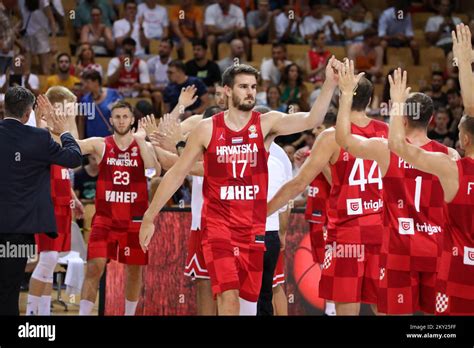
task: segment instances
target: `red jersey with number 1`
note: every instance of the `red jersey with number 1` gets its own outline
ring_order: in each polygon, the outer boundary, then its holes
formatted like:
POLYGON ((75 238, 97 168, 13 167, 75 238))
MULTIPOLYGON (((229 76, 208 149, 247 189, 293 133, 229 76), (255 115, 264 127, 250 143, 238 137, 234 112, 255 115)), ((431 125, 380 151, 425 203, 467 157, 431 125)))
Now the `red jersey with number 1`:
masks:
POLYGON ((134 139, 127 149, 121 150, 115 142, 113 136, 109 136, 105 138, 105 149, 103 157, 99 165, 99 174, 96 186, 96 212, 94 218, 94 223, 107 225, 119 229, 127 229, 132 226, 132 222, 141 221, 148 206, 148 197, 147 182, 144 165, 137 142, 134 139))
MULTIPOLYGON (((382 178, 377 162, 354 157, 342 149, 336 162, 330 165, 332 176, 332 184, 330 194, 328 212, 328 242, 362 244, 382 244, 383 224, 382 209, 383 205, 382 196, 382 178)), ((351 129, 352 134, 359 135, 368 138, 376 137, 387 138, 388 134, 388 127, 385 123, 372 119, 367 126, 362 127, 352 124, 351 129)))
POLYGON ((446 226, 446 230, 442 255, 438 275, 438 280, 444 284, 444 290, 447 295, 474 300, 474 188, 474 159, 470 158, 462 158, 457 163, 458 168, 459 186, 458 192, 452 201, 447 204, 448 219, 449 223, 446 226))
POLYGON ((246 243, 262 242, 265 231, 267 204, 268 176, 268 169, 267 165, 268 153, 265 148, 263 135, 260 122, 260 113, 252 112, 251 117, 247 125, 239 131, 234 131, 225 126, 224 111, 212 116, 213 128, 211 140, 204 154, 204 168, 202 220, 202 228, 206 230, 206 240, 230 239, 237 242, 246 243))
MULTIPOLYGON (((437 265, 440 254, 446 219, 445 212, 444 194, 441 184, 436 176, 418 170, 393 153, 391 153, 389 168, 383 179, 384 189, 384 221, 387 231, 384 235, 381 252, 386 259, 385 266, 390 269, 404 271, 437 272, 437 265)), ((448 153, 447 147, 435 141, 431 141, 420 148, 426 151, 448 153)))
POLYGON ((69 206, 72 198, 71 191, 71 185, 69 169, 62 167, 58 165, 51 165, 50 173, 51 191, 51 196, 54 206, 69 206))

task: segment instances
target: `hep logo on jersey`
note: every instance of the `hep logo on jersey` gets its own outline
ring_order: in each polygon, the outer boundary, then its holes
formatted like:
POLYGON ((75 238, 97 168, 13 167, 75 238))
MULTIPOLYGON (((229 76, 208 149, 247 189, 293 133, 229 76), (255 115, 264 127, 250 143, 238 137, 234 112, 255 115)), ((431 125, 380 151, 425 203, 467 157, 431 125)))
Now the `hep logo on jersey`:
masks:
POLYGON ((347 215, 358 215, 363 214, 362 198, 357 198, 355 199, 348 199, 346 200, 347 208, 347 215))
POLYGON ((399 234, 406 235, 414 235, 415 231, 414 230, 414 220, 411 218, 398 218, 399 226, 399 234))
POLYGON ((467 265, 474 265, 474 248, 470 248, 466 246, 464 248, 464 258, 463 263, 467 265))

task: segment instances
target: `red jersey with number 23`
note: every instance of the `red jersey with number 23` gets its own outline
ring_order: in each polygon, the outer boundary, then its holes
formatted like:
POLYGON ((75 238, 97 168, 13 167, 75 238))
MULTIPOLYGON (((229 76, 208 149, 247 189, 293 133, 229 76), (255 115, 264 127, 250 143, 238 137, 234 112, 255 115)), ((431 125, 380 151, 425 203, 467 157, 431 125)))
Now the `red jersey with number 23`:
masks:
POLYGON ((94 223, 103 224, 119 229, 128 229, 132 223, 141 221, 148 206, 148 195, 144 164, 137 141, 133 140, 129 147, 122 151, 115 142, 113 136, 109 136, 105 138, 105 149, 103 157, 99 165, 99 174, 96 187, 96 212, 94 218, 94 223))
POLYGON ((252 112, 251 117, 247 125, 239 131, 232 130, 225 125, 224 112, 212 116, 213 127, 212 136, 208 146, 204 153, 204 168, 202 222, 202 228, 207 230, 207 240, 231 240, 242 243, 263 243, 263 238, 265 231, 267 204, 268 176, 268 169, 267 165, 268 153, 265 147, 260 121, 260 113, 252 112))
MULTIPOLYGON (((332 183, 329 200, 328 215, 328 242, 363 244, 382 244, 383 224, 382 209, 383 205, 382 196, 382 178, 377 162, 353 157, 341 148, 337 161, 331 165, 332 183)), ((387 138, 388 134, 388 125, 376 120, 371 120, 366 127, 362 127, 352 124, 351 129, 352 134, 359 135, 368 138, 376 137, 387 138)))

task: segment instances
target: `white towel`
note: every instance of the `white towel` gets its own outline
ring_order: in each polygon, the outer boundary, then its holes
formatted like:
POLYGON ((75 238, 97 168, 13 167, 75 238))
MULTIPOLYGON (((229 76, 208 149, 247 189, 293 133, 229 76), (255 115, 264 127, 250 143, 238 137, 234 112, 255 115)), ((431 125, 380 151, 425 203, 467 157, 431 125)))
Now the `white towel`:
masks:
POLYGON ((67 255, 59 260, 67 263, 67 269, 65 281, 66 286, 66 292, 67 296, 76 295, 80 295, 84 278, 84 261, 79 257, 79 253, 72 251, 67 255))

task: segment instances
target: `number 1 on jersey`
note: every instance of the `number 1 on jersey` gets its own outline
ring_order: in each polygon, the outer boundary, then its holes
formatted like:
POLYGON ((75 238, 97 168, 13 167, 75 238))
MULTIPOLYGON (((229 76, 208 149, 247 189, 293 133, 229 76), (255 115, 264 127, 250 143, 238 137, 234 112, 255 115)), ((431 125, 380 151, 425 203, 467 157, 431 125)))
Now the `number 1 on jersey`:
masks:
POLYGON ((417 176, 415 180, 416 184, 415 189, 414 201, 415 207, 417 212, 420 212, 420 206, 421 192, 422 182, 422 178, 421 176, 417 176))
POLYGON ((365 191, 365 185, 367 184, 378 183, 378 189, 381 190, 382 188, 382 178, 380 170, 376 162, 373 161, 366 180, 365 176, 364 159, 356 158, 353 166, 349 176, 349 185, 354 186, 359 185, 361 192, 365 191), (374 177, 376 169, 378 173, 378 177, 374 177), (357 171, 359 175, 359 179, 355 178, 357 171))

